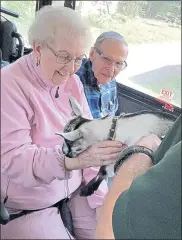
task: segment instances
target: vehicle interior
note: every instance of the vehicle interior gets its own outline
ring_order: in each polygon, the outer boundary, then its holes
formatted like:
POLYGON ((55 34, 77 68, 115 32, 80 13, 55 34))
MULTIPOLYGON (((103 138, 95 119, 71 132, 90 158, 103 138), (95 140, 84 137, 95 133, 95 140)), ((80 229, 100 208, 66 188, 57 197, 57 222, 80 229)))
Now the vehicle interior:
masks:
MULTIPOLYGON (((131 77, 121 75, 117 76, 117 86, 119 104, 118 115, 122 112, 129 113, 142 110, 158 110, 166 112, 169 112, 175 116, 178 117, 181 111, 181 97, 180 80, 181 74, 180 59, 180 50, 176 56, 179 61, 179 65, 164 66, 159 68, 152 69, 152 71, 143 71, 142 73, 134 75, 134 73, 131 77), (178 88, 171 83, 169 85, 168 83, 173 81, 173 75, 178 78, 178 84, 178 88), (178 97, 177 101, 171 101, 167 96, 171 94, 174 94, 174 98, 178 97), (159 86, 153 82, 157 82, 160 77, 164 78, 163 83, 159 86), (150 83, 152 78, 154 78, 152 84, 145 86, 144 81, 148 81, 148 77, 150 83), (167 89, 165 99, 165 96, 161 96, 162 89, 167 89), (169 82, 168 80, 166 75, 163 77, 165 71, 165 67, 169 74, 169 82), (174 75, 170 73, 174 71, 174 75), (167 84, 164 83, 166 79, 167 84), (150 93, 149 88, 152 93, 150 93)), ((23 35, 26 31, 24 25, 24 33, 22 34, 20 29, 16 26, 21 24, 20 23, 16 24, 16 21, 21 18, 21 23, 24 16, 22 16, 15 10, 19 8, 15 5, 18 1, 2 1, 1 11, 0 40, 1 57, 3 61, 11 63, 23 55, 32 51, 32 50, 25 41, 25 37, 23 35), (9 8, 4 8, 8 5, 9 2, 9 8)), ((80 1, 71 1, 67 0, 63 1, 41 0, 35 1, 28 1, 32 12, 30 13, 32 18, 38 9, 46 5, 62 5, 80 11, 81 8, 84 9, 88 8, 87 4, 80 1)), ((112 1, 105 1, 105 4, 99 1, 90 1, 93 10, 97 7, 102 13, 103 18, 105 17, 109 17, 111 6, 112 1), (104 5, 102 7, 98 4, 104 5)), ((131 61, 133 66, 131 66, 129 62, 127 71, 129 72, 132 67, 136 64, 131 61)), ((97 26, 97 30, 102 31, 103 28, 97 26)), ((131 50, 132 55, 135 54, 135 50, 131 50)), ((111 28, 113 26, 109 26, 107 29, 111 28)), ((95 16, 92 14, 90 18, 95 16)), ((28 19, 30 23, 32 19, 28 19)), ((122 6, 122 0, 120 4, 122 6)), ((145 45, 144 43, 139 45, 145 45)))
POLYGON ((68 7, 80 12, 82 15, 88 15, 93 31, 94 36, 99 35, 102 31, 115 29, 116 31, 120 28, 120 33, 125 37, 129 45, 129 56, 127 69, 117 76, 117 90, 119 106, 117 114, 126 113, 131 113, 143 110, 157 110, 169 113, 176 118, 181 114, 181 35, 181 15, 179 20, 176 13, 179 9, 181 1, 170 1, 175 3, 168 6, 168 1, 159 1, 164 2, 164 6, 160 5, 161 12, 157 12, 159 8, 157 1, 85 1, 67 0, 63 1, 45 0, 38 0, 34 1, 1 1, 0 45, 1 57, 1 68, 7 64, 11 64, 25 54, 29 54, 32 50, 27 41, 26 36, 29 26, 37 11, 44 6, 53 4, 68 7), (136 6, 136 2, 145 2, 142 6, 136 6), (153 2, 152 6, 147 6, 147 2, 153 2), (140 32, 140 36, 135 36, 137 31, 140 32), (142 12, 137 12, 139 8, 142 12), (136 30, 132 34, 132 29, 136 30), (131 16, 127 18, 127 14, 131 16), (171 7, 171 12, 168 11, 171 7), (144 36, 146 34, 148 38, 144 36))

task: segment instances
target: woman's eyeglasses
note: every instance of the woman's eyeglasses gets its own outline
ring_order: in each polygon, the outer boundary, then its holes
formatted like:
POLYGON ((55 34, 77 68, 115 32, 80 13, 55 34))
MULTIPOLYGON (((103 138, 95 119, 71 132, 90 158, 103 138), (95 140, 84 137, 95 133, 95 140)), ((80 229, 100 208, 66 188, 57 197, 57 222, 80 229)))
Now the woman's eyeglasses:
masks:
POLYGON ((62 51, 59 53, 58 53, 48 45, 47 44, 48 49, 56 56, 56 59, 59 64, 67 64, 72 61, 76 62, 75 63, 75 65, 80 66, 82 63, 83 59, 86 59, 84 58, 88 59, 87 58, 85 54, 82 55, 74 59, 71 56, 67 51, 62 51))

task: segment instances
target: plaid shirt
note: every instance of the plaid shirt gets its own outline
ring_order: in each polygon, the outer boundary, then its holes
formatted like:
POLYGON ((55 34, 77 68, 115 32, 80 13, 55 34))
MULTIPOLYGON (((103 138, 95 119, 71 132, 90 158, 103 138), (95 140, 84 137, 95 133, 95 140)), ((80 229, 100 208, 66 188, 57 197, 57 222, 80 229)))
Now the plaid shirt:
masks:
POLYGON ((75 73, 79 76, 84 88, 84 90, 93 118, 101 118, 107 115, 115 114, 118 108, 117 90, 116 85, 116 80, 114 79, 109 82, 109 83, 102 85, 99 87, 97 83, 97 79, 96 79, 92 70, 92 65, 90 61, 91 60, 88 60, 84 59, 80 69, 75 73))

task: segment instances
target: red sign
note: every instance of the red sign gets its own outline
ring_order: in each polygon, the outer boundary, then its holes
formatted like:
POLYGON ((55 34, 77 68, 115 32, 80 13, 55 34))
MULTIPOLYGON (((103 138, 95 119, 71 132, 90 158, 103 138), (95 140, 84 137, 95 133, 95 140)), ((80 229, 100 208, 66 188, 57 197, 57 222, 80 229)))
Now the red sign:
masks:
POLYGON ((161 88, 160 94, 160 98, 163 98, 169 101, 171 101, 174 95, 173 91, 169 90, 170 89, 163 88, 162 90, 161 88))
POLYGON ((164 103, 163 108, 169 111, 173 111, 174 109, 173 105, 170 103, 172 100, 174 95, 173 91, 172 91, 168 89, 165 88, 161 89, 159 98, 156 98, 157 101, 162 103, 163 105, 164 103))

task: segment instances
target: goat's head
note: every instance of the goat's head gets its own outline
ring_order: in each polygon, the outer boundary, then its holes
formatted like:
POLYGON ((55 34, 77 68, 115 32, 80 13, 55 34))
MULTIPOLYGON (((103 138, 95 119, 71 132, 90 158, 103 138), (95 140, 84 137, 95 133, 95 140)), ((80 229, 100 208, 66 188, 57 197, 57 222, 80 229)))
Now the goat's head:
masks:
POLYGON ((57 135, 63 136, 64 140, 64 141, 62 150, 65 155, 70 158, 75 157, 80 153, 86 149, 93 144, 103 140, 106 140, 108 136, 109 132, 109 123, 113 120, 108 117, 108 123, 107 123, 102 119, 98 119, 90 120, 83 117, 83 114, 82 109, 78 102, 72 96, 70 99, 70 103, 72 107, 74 118, 67 123, 62 133, 57 133, 57 135), (103 128, 100 128, 100 121, 103 121, 103 128), (104 125, 108 125, 105 129, 104 125))

